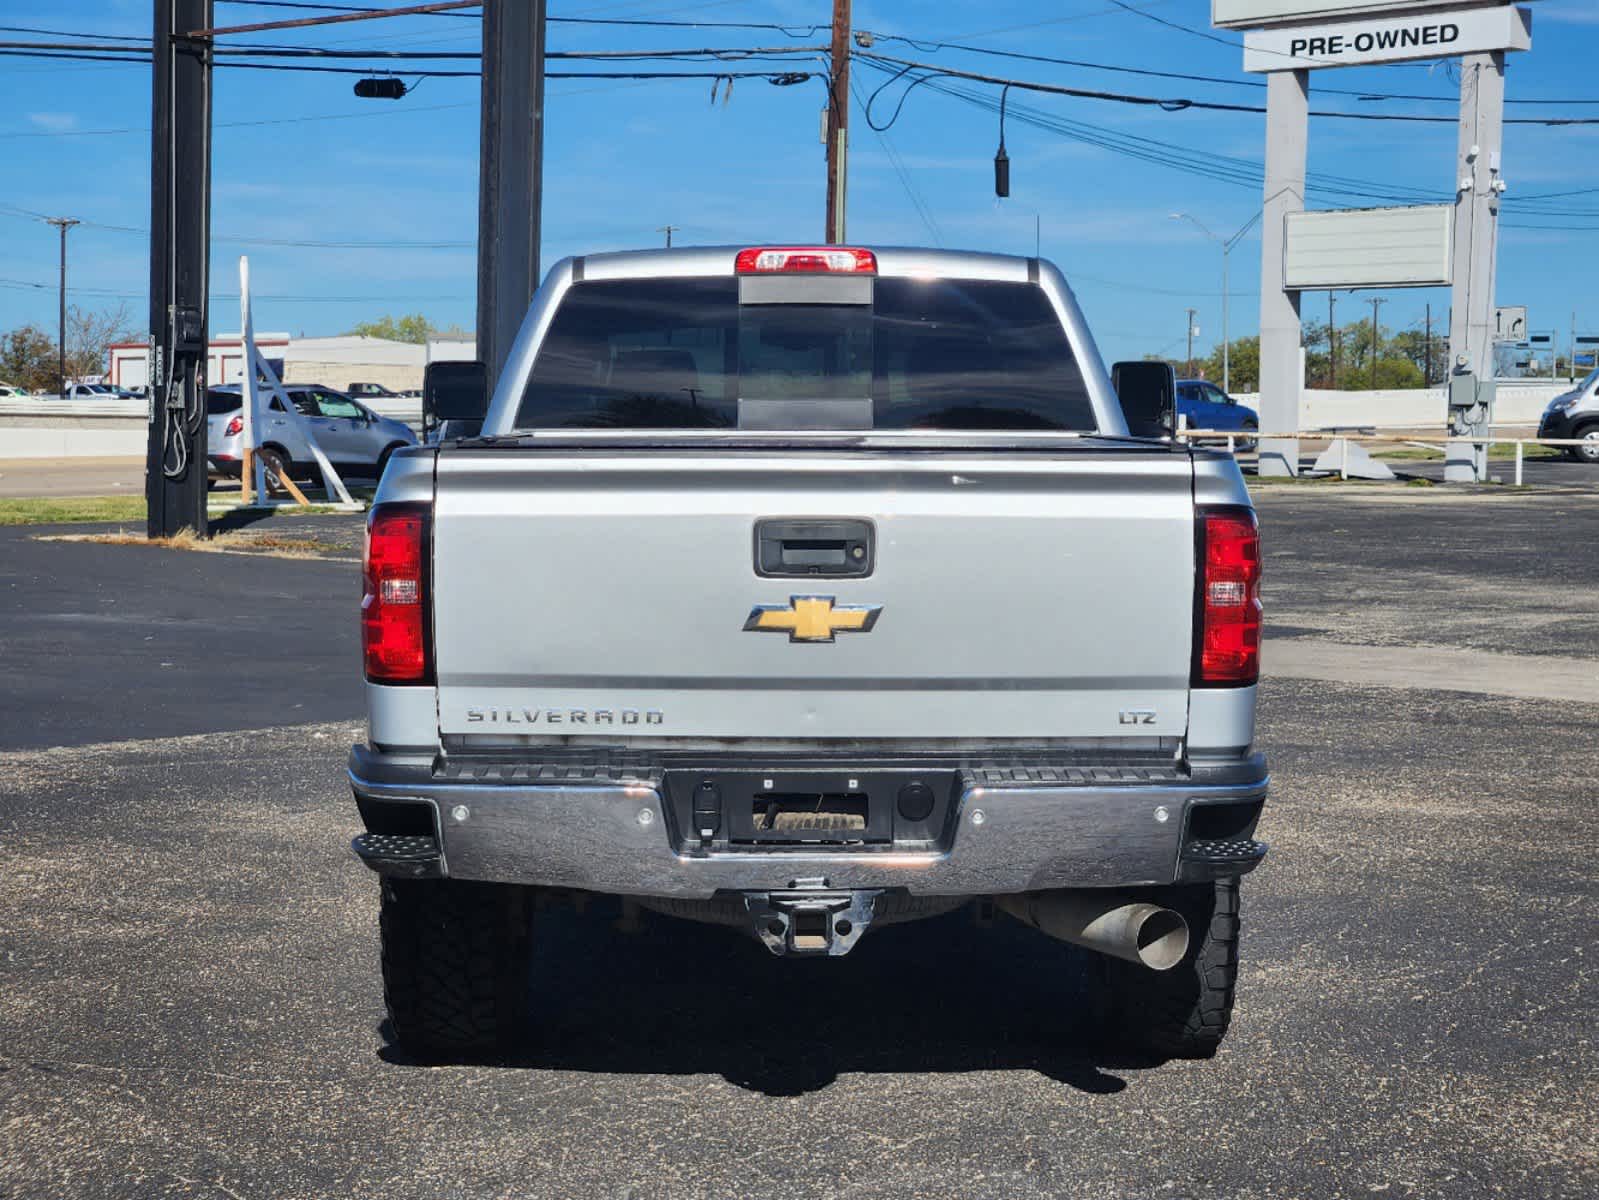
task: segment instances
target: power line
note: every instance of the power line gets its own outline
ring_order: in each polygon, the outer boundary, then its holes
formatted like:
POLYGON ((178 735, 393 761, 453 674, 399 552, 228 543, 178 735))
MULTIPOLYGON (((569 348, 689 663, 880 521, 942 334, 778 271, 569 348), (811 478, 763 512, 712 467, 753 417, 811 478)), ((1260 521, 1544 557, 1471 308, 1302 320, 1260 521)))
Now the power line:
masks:
MULTIPOLYGON (((1253 189, 1262 186, 1263 167, 1260 161, 1194 150, 1190 147, 1124 132, 1052 114, 1013 100, 1009 106, 1010 119, 1118 154, 1210 179, 1253 189)), ((1329 198, 1394 203, 1425 203, 1448 199, 1429 192, 1328 173, 1312 173, 1306 190, 1329 198)), ((929 89, 997 114, 1000 103, 992 96, 941 79, 928 84, 929 89)))
MULTIPOLYGON (((372 118, 424 112, 478 108, 478 102, 472 101, 423 106, 415 105, 376 108, 357 112, 309 115, 305 116, 214 123, 213 128, 237 128, 372 118)), ((106 129, 0 132, 0 139, 48 137, 72 137, 147 134, 151 132, 148 127, 123 127, 106 129)))
POLYGON ((1115 7, 1128 13, 1139 16, 1166 27, 1224 45, 1241 48, 1243 43, 1235 39, 1225 37, 1176 22, 1139 8, 1123 0, 1109 0, 1115 7))
MULTIPOLYGON (((923 200, 896 150, 884 132, 874 130, 874 134, 890 162, 918 215, 937 245, 941 247, 945 245, 941 230, 923 200)), ((851 91, 857 104, 865 109, 858 80, 851 79, 851 91)))
MULTIPOLYGON (((951 77, 1003 87, 1078 98, 1100 100, 1173 111, 1193 109, 1236 113, 1265 114, 1265 106, 1180 98, 1165 98, 1069 87, 968 71, 885 55, 857 52, 856 59, 901 68, 874 92, 868 102, 867 119, 874 129, 889 129, 897 119, 910 92, 933 79, 951 77), (887 123, 879 127, 871 116, 871 103, 884 90, 913 71, 921 71, 906 88, 887 123)), ((1455 125, 1458 118, 1423 114, 1357 113, 1328 110, 1312 110, 1310 115, 1327 118, 1367 121, 1398 121, 1455 125)), ((1504 124, 1552 126, 1563 125, 1599 125, 1599 118, 1509 118, 1504 124)))
MULTIPOLYGON (((370 12, 374 6, 370 4, 362 5, 347 5, 322 3, 292 2, 288 0, 222 0, 236 6, 335 12, 370 12)), ((457 19, 480 20, 481 14, 473 12, 451 11, 434 11, 414 15, 457 18, 457 19)))
MULTIPOLYGON (((1242 87, 1263 90, 1268 86, 1263 80, 1217 76, 1074 59, 980 46, 954 41, 935 41, 894 34, 862 30, 874 40, 903 42, 923 52, 934 52, 943 49, 996 57, 1147 77, 1171 79, 1189 82, 1242 87)), ((1454 96, 1376 92, 1365 90, 1322 87, 1318 85, 1317 93, 1323 95, 1346 95, 1365 101, 1399 100, 1438 103, 1456 103, 1458 98, 1454 96)), ((1599 105, 1599 98, 1507 100, 1505 103, 1599 105)))
MULTIPOLYGON (((546 79, 607 79, 630 80, 692 79, 764 79, 775 86, 791 86, 820 76, 820 72, 765 70, 731 71, 732 70, 694 72, 611 72, 551 71, 545 73, 546 79)), ((215 64, 217 68, 229 69, 350 75, 398 74, 380 67, 343 67, 304 63, 261 63, 224 60, 215 64)), ((0 56, 79 60, 95 62, 122 62, 149 65, 149 58, 54 51, 23 50, 0 48, 0 56)), ((429 68, 403 71, 404 76, 419 78, 478 78, 482 72, 474 70, 444 70, 429 68)))

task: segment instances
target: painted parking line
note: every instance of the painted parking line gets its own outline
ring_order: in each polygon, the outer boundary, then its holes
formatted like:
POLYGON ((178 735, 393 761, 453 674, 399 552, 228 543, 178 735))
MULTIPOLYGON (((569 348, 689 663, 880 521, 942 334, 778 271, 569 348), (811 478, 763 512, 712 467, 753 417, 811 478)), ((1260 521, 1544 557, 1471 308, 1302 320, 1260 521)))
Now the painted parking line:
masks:
POLYGON ((1540 700, 1555 700, 1599 705, 1599 662, 1584 659, 1498 653, 1446 647, 1356 645, 1298 637, 1269 639, 1261 657, 1264 677, 1292 678, 1406 689, 1442 690, 1540 700))

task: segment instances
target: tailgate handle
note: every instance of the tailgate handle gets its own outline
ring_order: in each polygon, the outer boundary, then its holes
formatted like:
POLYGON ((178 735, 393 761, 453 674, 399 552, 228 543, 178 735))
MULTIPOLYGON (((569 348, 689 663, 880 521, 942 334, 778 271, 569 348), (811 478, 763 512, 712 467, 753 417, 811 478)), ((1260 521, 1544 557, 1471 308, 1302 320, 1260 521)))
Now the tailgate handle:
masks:
POLYGON ((817 520, 762 519, 755 525, 755 570, 759 576, 780 578, 831 577, 864 577, 872 574, 875 558, 875 537, 872 522, 860 519, 817 520))

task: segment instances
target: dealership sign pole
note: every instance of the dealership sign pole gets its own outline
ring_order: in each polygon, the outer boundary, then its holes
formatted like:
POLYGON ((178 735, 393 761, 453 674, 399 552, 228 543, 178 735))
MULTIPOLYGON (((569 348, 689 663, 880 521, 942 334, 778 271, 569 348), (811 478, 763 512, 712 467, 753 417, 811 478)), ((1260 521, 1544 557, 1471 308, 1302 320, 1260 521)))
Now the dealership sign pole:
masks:
MULTIPOLYGON (((1530 48, 1531 14, 1502 0, 1242 0, 1213 0, 1213 25, 1245 31, 1245 70, 1268 74, 1263 228, 1260 362, 1261 420, 1269 430, 1297 431, 1303 386, 1301 290, 1453 286, 1449 423, 1452 436, 1489 437, 1493 396, 1492 332, 1497 221, 1500 196, 1504 53, 1530 48), (1461 56, 1460 152, 1452 213, 1437 207, 1312 214, 1304 212, 1310 70, 1461 56)), ((1263 475, 1296 475, 1299 449, 1296 437, 1261 440, 1259 472, 1263 475)), ((1446 465, 1446 480, 1485 479, 1486 445, 1455 442, 1446 465)))

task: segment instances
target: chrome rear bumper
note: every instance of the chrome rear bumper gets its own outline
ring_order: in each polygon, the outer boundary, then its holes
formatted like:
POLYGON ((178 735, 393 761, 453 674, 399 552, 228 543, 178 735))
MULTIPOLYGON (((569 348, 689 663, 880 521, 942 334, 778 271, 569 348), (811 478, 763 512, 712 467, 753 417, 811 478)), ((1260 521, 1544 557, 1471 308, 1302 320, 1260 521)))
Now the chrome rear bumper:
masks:
MULTIPOLYGON (((408 833, 431 827, 438 855, 428 872, 452 878, 571 888, 611 894, 705 899, 724 892, 778 891, 806 885, 841 891, 896 889, 927 896, 993 895, 1072 887, 1135 887, 1199 881, 1253 869, 1266 851, 1252 836, 1269 781, 1260 757, 1227 771, 1227 782, 1206 782, 1204 773, 1172 782, 1104 785, 974 784, 960 791, 946 848, 921 852, 882 847, 747 847, 684 851, 673 837, 661 791, 647 783, 515 783, 425 779, 378 781, 362 771, 372 752, 357 748, 349 778, 364 811, 410 812, 408 833)), ((376 870, 388 869, 382 859, 363 851, 359 838, 356 852, 376 870)), ((401 873, 419 874, 416 855, 409 853, 401 873)))

